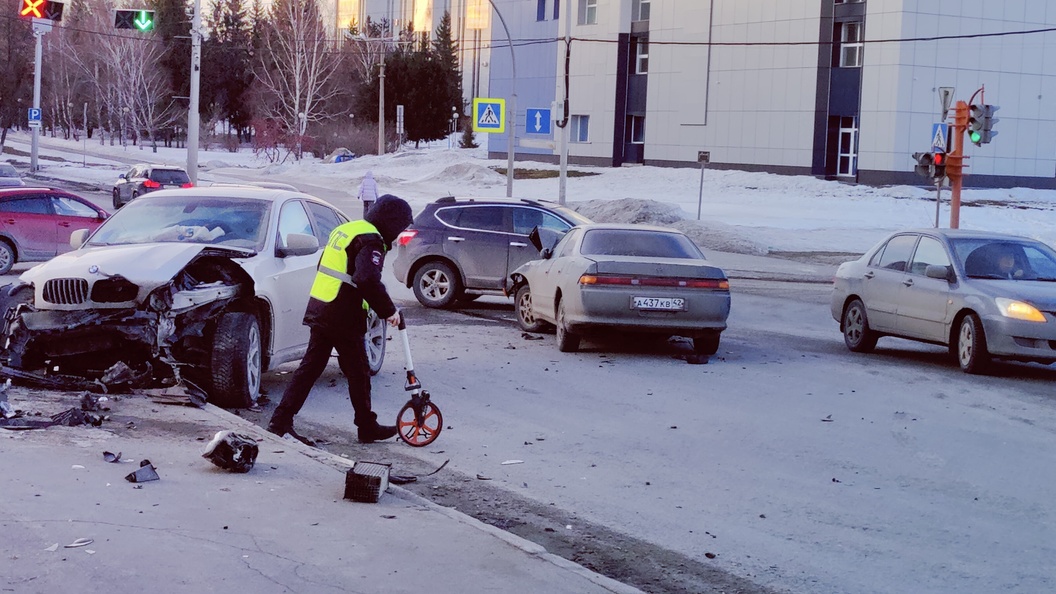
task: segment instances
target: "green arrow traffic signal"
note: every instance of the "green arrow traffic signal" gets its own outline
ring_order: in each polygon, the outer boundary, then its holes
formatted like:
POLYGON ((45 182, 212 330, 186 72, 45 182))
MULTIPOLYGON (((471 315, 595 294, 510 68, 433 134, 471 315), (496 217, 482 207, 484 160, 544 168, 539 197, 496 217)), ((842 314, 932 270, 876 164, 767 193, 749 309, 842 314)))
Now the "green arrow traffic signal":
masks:
POLYGON ((139 11, 133 22, 136 29, 142 32, 150 31, 153 30, 154 24, 154 11, 139 11))
POLYGON ((154 11, 146 10, 115 10, 115 28, 120 29, 135 29, 141 32, 148 32, 154 30, 154 11))

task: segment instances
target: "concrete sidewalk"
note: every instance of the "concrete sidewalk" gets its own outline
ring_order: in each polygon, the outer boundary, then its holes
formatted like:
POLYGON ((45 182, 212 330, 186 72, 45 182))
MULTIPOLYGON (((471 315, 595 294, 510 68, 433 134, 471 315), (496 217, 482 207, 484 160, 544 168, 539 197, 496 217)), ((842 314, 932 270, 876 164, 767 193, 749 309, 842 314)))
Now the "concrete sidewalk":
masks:
MULTIPOLYGON (((352 461, 274 437, 245 420, 211 405, 204 409, 158 404, 142 396, 123 396, 110 402, 110 419, 99 428, 84 426, 25 431, 0 430, 0 531, 0 590, 7 592, 377 592, 630 593, 639 591, 546 552, 544 548, 392 486, 375 505, 343 500, 344 477, 352 461), (199 454, 215 432, 228 428, 256 438, 261 449, 255 467, 245 475, 218 469, 199 454), (132 485, 123 478, 149 458, 161 479, 132 485), (102 452, 122 452, 120 463, 105 463, 102 452), (64 547, 83 537, 93 543, 77 548, 64 547)), ((13 386, 7 390, 11 406, 49 416, 78 405, 80 393, 41 392, 13 386)), ((385 462, 386 446, 378 444, 374 461, 385 462)))

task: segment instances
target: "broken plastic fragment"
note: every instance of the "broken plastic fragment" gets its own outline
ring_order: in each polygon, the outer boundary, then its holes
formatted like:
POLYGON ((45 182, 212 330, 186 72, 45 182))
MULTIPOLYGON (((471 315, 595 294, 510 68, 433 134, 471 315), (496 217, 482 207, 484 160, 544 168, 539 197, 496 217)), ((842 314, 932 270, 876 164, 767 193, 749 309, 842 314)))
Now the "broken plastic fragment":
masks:
POLYGON ((79 538, 73 542, 69 544, 65 545, 65 548, 75 548, 85 546, 93 543, 95 539, 87 538, 79 538))
POLYGON ((54 543, 54 544, 44 549, 45 551, 52 552, 56 551, 59 545, 58 543, 54 543))
POLYGON ((505 465, 522 464, 524 460, 506 460, 501 463, 501 465, 505 465))
POLYGON ((116 463, 120 461, 121 455, 121 451, 116 454, 108 451, 104 451, 103 456, 104 460, 109 463, 116 463))
POLYGON ((491 478, 485 475, 481 474, 477 474, 476 477, 479 480, 491 480, 491 478))
POLYGON ((159 480, 160 478, 156 471, 156 468, 151 464, 149 460, 143 459, 140 464, 140 468, 134 472, 129 474, 125 478, 126 480, 133 483, 141 483, 146 481, 159 480))
POLYGON ((208 459, 215 465, 233 472, 246 473, 252 468, 258 455, 259 449, 256 441, 248 436, 229 431, 218 431, 203 452, 202 457, 208 459))

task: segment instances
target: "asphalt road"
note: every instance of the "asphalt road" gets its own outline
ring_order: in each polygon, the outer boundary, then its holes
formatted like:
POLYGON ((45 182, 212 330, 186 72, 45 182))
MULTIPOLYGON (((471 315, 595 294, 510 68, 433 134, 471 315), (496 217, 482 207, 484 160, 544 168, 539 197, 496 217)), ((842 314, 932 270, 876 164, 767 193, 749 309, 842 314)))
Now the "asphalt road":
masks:
MULTIPOLYGON (((988 377, 962 375, 941 348, 885 338, 872 356, 848 353, 828 310, 826 285, 733 280, 733 311, 718 354, 706 365, 687 364, 688 344, 626 340, 587 343, 579 354, 558 353, 552 334, 524 335, 515 325, 509 301, 488 297, 454 312, 422 309, 406 288, 389 285, 408 318, 417 373, 445 415, 445 432, 432 446, 416 450, 395 442, 362 447, 352 442, 351 411, 336 364, 323 375, 297 422, 302 431, 328 439, 327 449, 359 459, 387 459, 418 473, 450 460, 444 471, 415 485, 419 492, 536 541, 591 568, 650 591, 933 592, 1041 592, 1056 588, 1053 485, 1056 423, 1051 388, 1056 369, 1032 365, 1003 365, 988 377)), ((375 410, 394 417, 405 398, 400 347, 390 340, 386 364, 374 383, 375 410)), ((294 364, 267 373, 264 384, 275 406, 294 364)), ((265 423, 269 409, 244 416, 265 423)))

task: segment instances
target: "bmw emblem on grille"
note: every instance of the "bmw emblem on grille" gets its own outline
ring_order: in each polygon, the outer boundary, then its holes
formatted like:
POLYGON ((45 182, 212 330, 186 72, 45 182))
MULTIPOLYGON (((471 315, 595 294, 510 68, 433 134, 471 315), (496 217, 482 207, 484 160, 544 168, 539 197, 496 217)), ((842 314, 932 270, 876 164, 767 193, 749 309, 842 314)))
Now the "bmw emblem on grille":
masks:
POLYGON ((97 265, 91 265, 88 270, 89 274, 94 274, 98 273, 99 269, 97 265))

